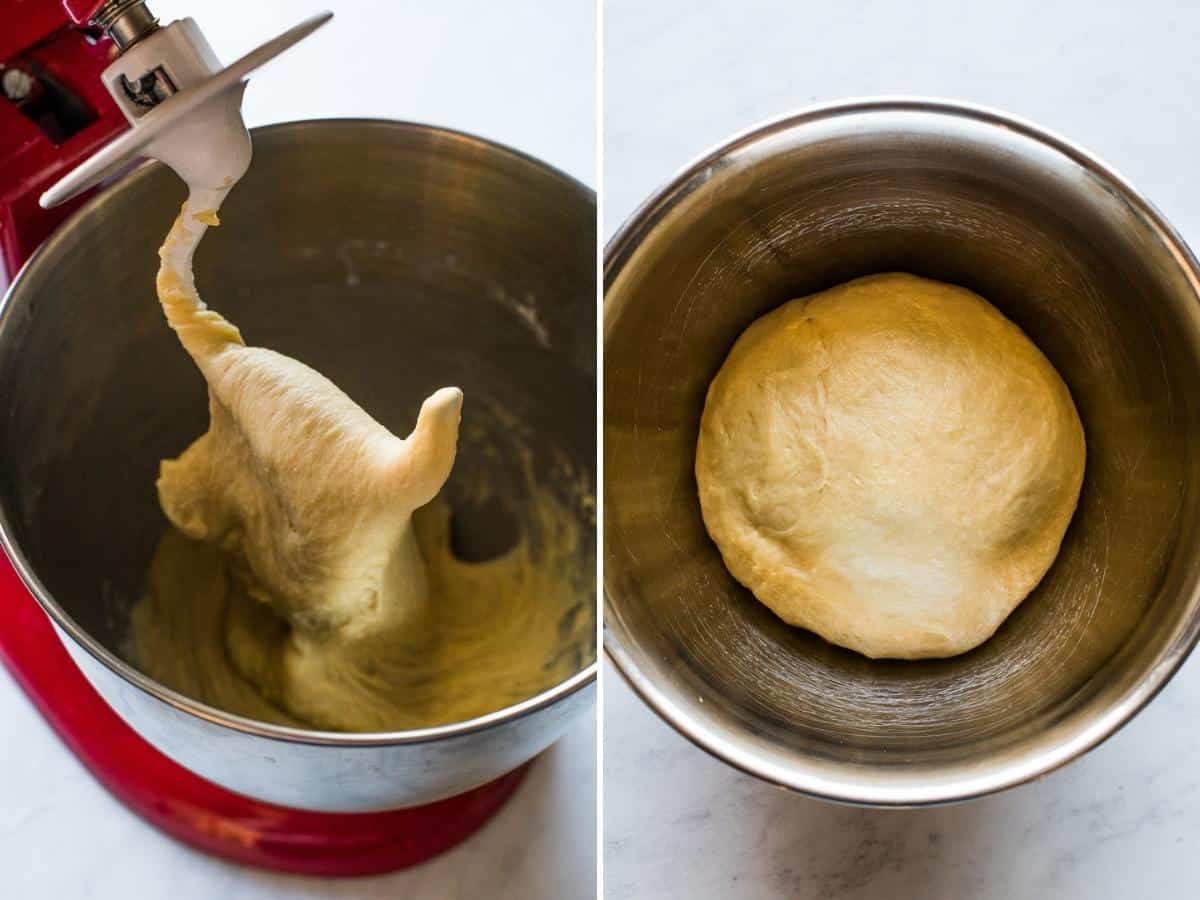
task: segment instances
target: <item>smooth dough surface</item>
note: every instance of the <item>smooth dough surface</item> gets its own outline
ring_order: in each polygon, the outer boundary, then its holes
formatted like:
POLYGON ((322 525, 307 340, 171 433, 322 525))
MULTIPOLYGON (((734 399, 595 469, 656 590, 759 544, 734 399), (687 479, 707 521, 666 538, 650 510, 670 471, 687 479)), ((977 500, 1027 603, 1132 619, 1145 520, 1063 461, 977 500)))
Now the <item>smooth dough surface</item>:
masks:
POLYGON ((957 655, 985 642, 1038 583, 1056 556, 1081 490, 1085 461, 1084 430, 1067 388, 1049 362, 1020 329, 979 296, 963 288, 896 272, 862 278, 784 305, 754 322, 740 337, 708 389, 697 448, 696 473, 704 521, 730 572, 783 620, 870 657, 913 659, 957 655))
MULTIPOLYGON (((449 552, 448 511, 437 504, 423 511, 423 528, 414 527, 414 512, 436 498, 455 461, 463 397, 457 388, 444 388, 426 400, 410 437, 392 435, 325 377, 295 359, 244 343, 237 328, 202 302, 193 283, 191 256, 214 215, 189 200, 161 249, 158 295, 167 319, 208 383, 210 428, 176 459, 162 462, 157 487, 161 506, 173 526, 156 551, 145 595, 134 611, 130 653, 138 666, 170 687, 231 712, 257 719, 336 730, 381 731, 457 722, 526 698, 572 674, 586 636, 586 617, 570 613, 560 598, 577 595, 564 574, 577 537, 569 527, 555 527, 560 541, 533 554, 526 540, 498 559, 476 564, 457 561, 449 552)), ((287 297, 262 298, 287 315, 287 297)))

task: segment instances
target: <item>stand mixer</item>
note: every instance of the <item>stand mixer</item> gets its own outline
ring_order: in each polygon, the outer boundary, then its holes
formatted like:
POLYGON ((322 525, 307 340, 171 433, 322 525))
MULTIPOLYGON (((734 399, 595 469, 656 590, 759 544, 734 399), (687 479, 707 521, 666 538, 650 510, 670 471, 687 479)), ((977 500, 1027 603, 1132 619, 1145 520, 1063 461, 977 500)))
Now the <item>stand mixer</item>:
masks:
MULTIPOLYGON (((328 22, 328 13, 307 20, 223 69, 191 18, 161 27, 141 0, 0 0, 0 84, 0 159, 7 161, 0 174, 0 289, 49 235, 103 181, 123 173, 137 157, 159 158, 193 185, 221 189, 228 172, 245 173, 250 161, 250 140, 239 111, 246 75, 328 22)), ((416 864, 464 840, 502 806, 522 780, 529 758, 561 733, 566 717, 530 742, 530 752, 496 772, 475 777, 470 790, 430 802, 366 812, 295 808, 245 796, 201 778, 147 741, 96 690, 97 678, 75 667, 86 663, 76 646, 68 653, 59 637, 79 637, 59 619, 52 626, 44 587, 9 532, 4 545, 17 569, 0 563, 0 657, 54 729, 98 780, 129 808, 169 834, 200 849, 245 863, 306 874, 358 876, 416 864)), ((574 696, 573 709, 594 679, 594 666, 551 700, 574 696)), ((518 712, 528 732, 550 700, 518 712)))
POLYGON ((330 21, 331 12, 313 16, 251 52, 224 69, 194 21, 189 18, 161 26, 142 0, 6 0, 7 38, 0 38, 3 95, 8 102, 0 107, 0 158, 10 161, 0 179, 0 241, 8 280, 28 255, 74 207, 51 212, 144 156, 159 159, 196 187, 218 189, 245 173, 251 158, 250 140, 239 111, 247 75, 330 21))

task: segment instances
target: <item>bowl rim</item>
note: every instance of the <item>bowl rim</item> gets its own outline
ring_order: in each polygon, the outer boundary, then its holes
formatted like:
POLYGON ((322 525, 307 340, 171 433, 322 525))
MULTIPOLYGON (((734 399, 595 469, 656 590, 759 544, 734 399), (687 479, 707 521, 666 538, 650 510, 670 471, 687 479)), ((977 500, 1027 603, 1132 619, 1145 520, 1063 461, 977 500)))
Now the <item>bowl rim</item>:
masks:
MULTIPOLYGON (((870 784, 848 776, 849 767, 829 776, 767 761, 741 743, 726 739, 675 701, 641 667, 621 638, 629 633, 613 605, 606 569, 603 590, 603 643, 606 656, 638 697, 680 734, 707 753, 738 770, 784 789, 836 803, 864 806, 914 808, 962 801, 1002 791, 1040 778, 1078 758, 1116 733, 1155 697, 1182 665, 1200 638, 1200 615, 1196 613, 1197 591, 1192 596, 1193 614, 1175 628, 1156 663, 1097 716, 1069 731, 1055 744, 1011 761, 995 760, 971 773, 926 780, 923 784, 883 776, 882 770, 875 770, 870 784)), ((1013 132, 1065 157, 1112 190, 1155 229, 1200 299, 1200 264, 1182 237, 1161 212, 1109 164, 1058 134, 995 108, 952 99, 911 95, 883 95, 848 98, 807 106, 795 111, 764 119, 713 146, 682 167, 627 217, 605 245, 603 270, 604 296, 602 314, 606 341, 610 322, 609 291, 646 236, 675 208, 712 178, 726 156, 790 132, 839 117, 894 113, 942 116, 1013 132)))
MULTIPOLYGON (((495 711, 460 722, 426 728, 387 732, 336 732, 276 725, 225 712, 175 691, 145 675, 97 641, 68 615, 44 586, 15 539, 4 504, 0 502, 0 544, 27 589, 55 625, 100 664, 142 692, 187 715, 255 737, 297 744, 345 747, 367 747, 424 744, 490 730, 555 705, 598 680, 599 658, 568 678, 538 694, 495 711)), ((571 175, 524 152, 495 141, 463 131, 415 122, 365 117, 335 117, 273 123, 251 129, 251 135, 301 133, 323 128, 351 126, 418 134, 470 146, 529 165, 562 184, 595 208, 596 192, 571 175)), ((122 186, 149 176, 164 164, 149 159, 103 189, 70 215, 32 254, 16 274, 0 301, 0 323, 12 312, 12 300, 25 282, 31 280, 72 228, 92 210, 109 201, 122 186)))

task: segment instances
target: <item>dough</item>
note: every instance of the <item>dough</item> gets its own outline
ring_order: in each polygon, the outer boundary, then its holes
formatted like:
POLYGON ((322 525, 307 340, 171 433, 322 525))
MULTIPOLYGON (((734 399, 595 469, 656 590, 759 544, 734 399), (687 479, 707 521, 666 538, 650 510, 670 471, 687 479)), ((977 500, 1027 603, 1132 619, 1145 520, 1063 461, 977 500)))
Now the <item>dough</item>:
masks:
POLYGON ((738 340, 708 390, 697 447, 696 472, 704 521, 730 572, 783 620, 870 657, 915 659, 956 655, 983 643, 1038 583, 1056 556, 1079 496, 1085 463, 1084 431, 1067 389, 1048 361, 1018 328, 982 298, 962 288, 905 274, 885 274, 856 280, 812 296, 791 301, 754 322, 738 340))
MULTIPOLYGON (((447 508, 428 508, 422 535, 414 528, 413 513, 436 497, 454 465, 463 397, 457 388, 443 388, 424 402, 412 434, 402 440, 378 423, 326 378, 298 361, 264 348, 246 346, 237 328, 202 302, 193 283, 191 256, 215 214, 190 198, 161 250, 158 296, 167 319, 208 383, 210 428, 177 459, 162 462, 157 487, 161 507, 175 529, 165 535, 152 565, 147 591, 134 613, 131 656, 149 675, 191 696, 251 718, 338 730, 375 731, 443 724, 491 711, 546 689, 576 671, 587 621, 561 599, 576 596, 562 576, 577 535, 560 526, 559 541, 536 556, 525 541, 496 561, 462 564, 449 553, 447 508)), ((287 298, 268 298, 282 314, 287 314, 287 298)), ((543 503, 541 515, 557 514, 543 503)))

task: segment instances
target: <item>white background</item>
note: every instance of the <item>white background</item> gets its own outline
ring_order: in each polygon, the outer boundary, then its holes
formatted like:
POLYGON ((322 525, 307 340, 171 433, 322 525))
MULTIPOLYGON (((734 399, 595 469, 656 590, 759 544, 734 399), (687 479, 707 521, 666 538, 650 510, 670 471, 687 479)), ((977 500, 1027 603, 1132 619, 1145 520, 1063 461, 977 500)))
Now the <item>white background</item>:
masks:
MULTIPOLYGON (((683 164, 736 131, 816 101, 879 93, 940 95, 991 105, 1028 118, 1083 145, 1129 177, 1194 243, 1200 242, 1200 186, 1193 162, 1200 147, 1196 52, 1200 10, 1186 2, 861 2, 610 0, 606 3, 604 205, 606 235, 683 164)), ((941 810, 878 812, 836 807, 784 793, 736 773, 686 742, 641 705, 610 666, 605 672, 605 885, 611 899, 805 898, 899 900, 1196 897, 1195 861, 1200 835, 1200 660, 1192 660, 1149 708, 1114 739, 1060 773, 998 797, 941 810)))
MULTIPOLYGON (((279 897, 394 898, 508 898, 557 900, 593 896, 595 874, 595 722, 588 716, 542 759, 507 807, 467 843, 424 866, 391 876, 342 882, 285 877, 240 868, 200 855, 165 838, 115 803, 64 749, 0 667, 0 897, 22 900, 96 898, 195 900, 279 897)), ((331 0, 298 3, 279 0, 149 0, 162 22, 192 14, 222 59, 228 62, 326 4, 337 13, 333 23, 255 76, 246 94, 245 115, 249 125, 302 118, 362 116, 415 120, 456 128, 504 142, 553 164, 589 184, 595 185, 595 10, 591 0, 407 3, 331 0)))

